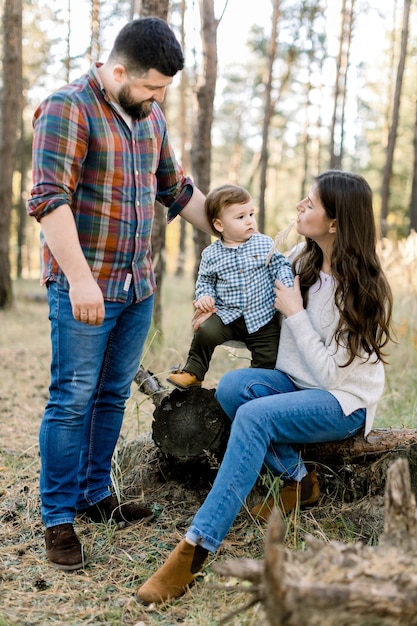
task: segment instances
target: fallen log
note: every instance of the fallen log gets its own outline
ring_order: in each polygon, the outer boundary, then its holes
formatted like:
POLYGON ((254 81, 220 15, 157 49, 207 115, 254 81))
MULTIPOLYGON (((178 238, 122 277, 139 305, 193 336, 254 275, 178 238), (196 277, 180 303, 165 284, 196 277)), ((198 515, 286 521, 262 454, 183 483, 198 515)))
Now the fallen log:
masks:
MULTIPOLYGON (((189 463, 213 464, 220 462, 226 446, 230 430, 230 421, 214 397, 215 390, 196 387, 183 391, 176 389, 172 391, 164 387, 152 373, 141 368, 135 378, 141 390, 152 398, 155 405, 152 427, 152 438, 166 461, 176 464, 189 463)), ((409 463, 412 489, 417 493, 417 429, 373 429, 366 439, 360 434, 343 441, 314 444, 306 444, 298 446, 303 459, 317 464, 322 492, 334 498, 351 501, 367 496, 383 494, 388 466, 397 458, 407 458, 409 463)))
POLYGON ((232 576, 241 580, 250 581, 256 598, 263 603, 269 626, 370 626, 416 626, 417 580, 417 514, 415 497, 411 490, 408 462, 404 459, 398 459, 389 467, 385 493, 384 530, 377 546, 368 546, 361 543, 348 544, 337 542, 324 543, 312 537, 306 537, 307 550, 293 552, 284 546, 285 527, 278 510, 274 511, 270 519, 265 545, 265 559, 261 562, 248 559, 213 565, 214 570, 226 577, 232 576))
POLYGON ((332 493, 337 497, 349 501, 363 497, 374 495, 380 495, 384 493, 387 471, 392 462, 399 458, 406 458, 409 464, 410 478, 412 490, 417 493, 417 429, 410 429, 376 428, 371 431, 365 439, 362 433, 346 440, 316 444, 305 444, 298 447, 304 460, 310 460, 318 465, 322 480, 328 493, 332 493))

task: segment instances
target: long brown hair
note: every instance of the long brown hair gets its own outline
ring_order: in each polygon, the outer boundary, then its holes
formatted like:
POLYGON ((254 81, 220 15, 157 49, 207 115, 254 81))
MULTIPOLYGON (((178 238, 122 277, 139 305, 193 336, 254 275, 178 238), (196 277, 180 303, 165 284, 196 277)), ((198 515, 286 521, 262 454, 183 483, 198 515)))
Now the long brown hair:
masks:
MULTIPOLYGON (((356 174, 334 170, 330 170, 321 174, 315 178, 316 190, 328 218, 336 220, 336 231, 331 260, 331 272, 336 281, 335 296, 335 303, 340 315, 335 337, 338 344, 346 346, 349 353, 348 365, 358 356, 366 355, 368 359, 374 354, 378 360, 386 363, 383 349, 392 338, 391 324, 393 299, 391 289, 380 263, 376 250, 377 239, 372 199, 372 190, 364 178, 356 174)), ((301 291, 306 306, 308 295, 308 290, 319 278, 323 260, 322 250, 312 239, 306 238, 306 246, 294 261, 294 268, 300 276, 301 291)))

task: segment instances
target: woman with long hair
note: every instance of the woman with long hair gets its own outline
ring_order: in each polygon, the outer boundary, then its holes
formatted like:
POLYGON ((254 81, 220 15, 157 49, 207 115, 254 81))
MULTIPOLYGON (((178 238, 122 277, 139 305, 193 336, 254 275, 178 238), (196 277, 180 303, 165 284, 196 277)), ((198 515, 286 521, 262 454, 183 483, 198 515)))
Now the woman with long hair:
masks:
POLYGON ((274 305, 283 318, 276 370, 248 368, 228 372, 221 379, 215 396, 232 422, 228 446, 212 487, 186 534, 165 563, 137 592, 138 599, 146 603, 162 601, 182 595, 202 567, 208 552, 214 553, 218 549, 265 465, 284 482, 277 498, 257 505, 251 512, 257 519, 266 520, 275 505, 285 514, 298 507, 312 506, 318 502, 320 490, 315 468, 304 462, 297 449, 298 444, 327 442, 346 439, 362 431, 365 437, 372 427, 377 402, 383 393, 384 379, 385 347, 391 339, 392 294, 376 252, 376 235, 371 188, 360 175, 338 171, 327 171, 316 178, 307 197, 298 203, 296 229, 306 239, 291 256, 295 278, 294 287, 286 287, 276 280, 274 305))

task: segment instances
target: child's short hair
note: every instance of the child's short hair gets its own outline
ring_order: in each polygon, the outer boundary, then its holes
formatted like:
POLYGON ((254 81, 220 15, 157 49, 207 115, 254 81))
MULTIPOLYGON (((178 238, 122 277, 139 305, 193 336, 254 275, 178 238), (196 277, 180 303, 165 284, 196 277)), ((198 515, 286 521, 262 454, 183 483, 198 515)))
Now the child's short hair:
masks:
POLYGON ((207 194, 205 202, 205 210, 207 219, 215 235, 221 234, 214 228, 214 221, 219 218, 223 209, 235 204, 245 204, 251 200, 251 197, 248 191, 244 188, 236 185, 229 184, 225 184, 215 188, 207 194))

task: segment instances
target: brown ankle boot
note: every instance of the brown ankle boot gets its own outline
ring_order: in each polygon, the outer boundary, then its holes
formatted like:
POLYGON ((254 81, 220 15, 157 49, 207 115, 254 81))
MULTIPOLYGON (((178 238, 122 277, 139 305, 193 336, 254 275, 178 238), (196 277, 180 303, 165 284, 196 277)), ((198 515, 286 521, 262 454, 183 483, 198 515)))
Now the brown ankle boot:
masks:
POLYGON ((65 524, 57 525, 46 529, 45 533, 46 553, 47 557, 53 566, 59 569, 69 571, 84 568, 88 561, 83 552, 83 549, 71 523, 65 524))
POLYGON ((194 374, 185 371, 181 371, 170 374, 166 380, 176 387, 181 390, 185 390, 191 387, 201 387, 202 383, 194 374))
POLYGON ((265 502, 257 505, 251 509, 250 513, 257 520, 265 522, 268 520, 273 508, 277 506, 285 515, 294 510, 298 505, 302 508, 315 505, 319 499, 320 491, 315 468, 313 470, 304 477, 300 482, 289 480, 284 481, 284 485, 279 494, 278 501, 272 497, 265 502))
POLYGON ((137 591, 137 599, 146 604, 162 602, 183 595, 189 586, 194 580, 196 574, 200 571, 207 556, 208 551, 200 546, 194 546, 183 540, 182 540, 171 554, 163 566, 148 579, 137 591))

